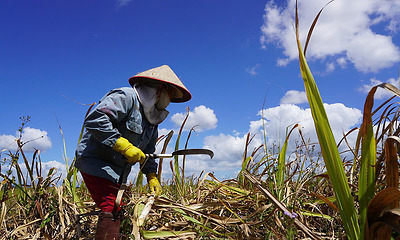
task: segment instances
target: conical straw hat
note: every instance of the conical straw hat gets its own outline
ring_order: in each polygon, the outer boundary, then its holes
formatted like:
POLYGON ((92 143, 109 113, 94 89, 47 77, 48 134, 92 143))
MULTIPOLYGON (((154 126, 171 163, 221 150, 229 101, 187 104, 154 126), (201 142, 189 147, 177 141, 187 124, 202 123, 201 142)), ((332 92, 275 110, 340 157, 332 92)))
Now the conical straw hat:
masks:
POLYGON ((171 102, 185 102, 191 99, 191 95, 187 88, 183 84, 169 66, 165 65, 159 67, 147 70, 136 75, 130 78, 129 81, 130 85, 132 86, 137 83, 150 83, 156 81, 168 84, 173 87, 177 90, 176 94, 171 98, 171 102))

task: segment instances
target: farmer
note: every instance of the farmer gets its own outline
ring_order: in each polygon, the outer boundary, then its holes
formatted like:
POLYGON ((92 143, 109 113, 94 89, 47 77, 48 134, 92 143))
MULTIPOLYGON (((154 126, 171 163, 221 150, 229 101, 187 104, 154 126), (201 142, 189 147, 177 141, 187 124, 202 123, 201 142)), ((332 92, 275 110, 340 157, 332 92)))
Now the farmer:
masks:
POLYGON ((84 122, 85 132, 77 147, 75 165, 80 171, 87 187, 94 201, 101 211, 98 220, 95 239, 118 239, 120 223, 120 202, 116 201, 117 192, 122 184, 126 183, 128 174, 135 163, 140 163, 140 170, 146 175, 150 191, 157 196, 161 193, 162 189, 156 175, 157 165, 154 159, 146 159, 145 153, 155 153, 155 146, 158 135, 157 127, 168 115, 166 108, 170 102, 184 102, 191 99, 191 94, 168 65, 164 65, 140 73, 130 78, 129 82, 132 87, 125 87, 111 90, 100 100, 98 105, 89 113, 84 122))

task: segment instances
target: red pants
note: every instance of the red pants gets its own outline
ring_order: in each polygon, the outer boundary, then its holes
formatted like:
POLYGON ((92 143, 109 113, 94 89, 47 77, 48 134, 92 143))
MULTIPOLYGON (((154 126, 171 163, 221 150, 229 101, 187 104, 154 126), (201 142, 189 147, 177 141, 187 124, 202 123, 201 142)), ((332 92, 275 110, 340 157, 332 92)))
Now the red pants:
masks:
POLYGON ((81 174, 87 187, 93 199, 98 207, 104 212, 110 212, 114 213, 118 212, 122 209, 116 206, 115 202, 119 188, 119 184, 113 182, 103 178, 98 177, 81 172, 81 174))

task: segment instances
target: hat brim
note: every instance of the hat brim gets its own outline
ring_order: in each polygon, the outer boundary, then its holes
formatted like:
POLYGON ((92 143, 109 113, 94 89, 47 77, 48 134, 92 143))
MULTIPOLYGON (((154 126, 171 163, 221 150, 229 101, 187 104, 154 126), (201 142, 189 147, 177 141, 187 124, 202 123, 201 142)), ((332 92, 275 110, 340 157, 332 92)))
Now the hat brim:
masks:
POLYGON ((177 89, 177 90, 181 92, 180 97, 171 97, 170 101, 175 103, 179 103, 188 101, 192 98, 191 94, 187 89, 180 86, 176 84, 159 79, 155 78, 139 76, 134 76, 128 79, 131 86, 142 83, 144 84, 153 82, 157 82, 170 85, 177 89))

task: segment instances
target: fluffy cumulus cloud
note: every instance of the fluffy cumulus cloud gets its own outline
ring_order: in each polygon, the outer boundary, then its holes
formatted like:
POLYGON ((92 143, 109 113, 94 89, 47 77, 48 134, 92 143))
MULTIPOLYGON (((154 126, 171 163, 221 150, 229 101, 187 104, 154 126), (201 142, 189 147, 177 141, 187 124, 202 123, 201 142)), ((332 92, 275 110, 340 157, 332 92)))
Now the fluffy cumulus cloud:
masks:
MULTIPOLYGON (((286 136, 286 132, 287 128, 291 129, 295 124, 299 124, 302 134, 306 141, 317 142, 317 138, 312 117, 310 108, 303 109, 298 106, 290 104, 284 104, 277 107, 262 110, 258 114, 265 118, 251 123, 251 131, 255 132, 258 131, 263 131, 266 136, 269 147, 273 146, 275 144, 279 146, 282 144, 286 136)), ((362 115, 361 110, 354 108, 349 108, 339 102, 334 104, 324 104, 330 123, 334 135, 337 142, 342 138, 344 133, 348 132, 352 128, 360 123, 362 115)), ((295 147, 296 135, 292 136, 290 142, 290 146, 292 149, 295 147)), ((355 139, 355 135, 350 136, 348 140, 352 143, 355 139)))
MULTIPOLYGON (((27 152, 32 152, 38 150, 44 151, 52 147, 52 143, 46 131, 41 131, 43 130, 27 127, 23 129, 22 136, 21 140, 23 144, 23 150, 27 152)), ((0 149, 7 149, 13 151, 17 150, 16 138, 19 138, 19 132, 16 132, 15 136, 9 135, 0 135, 0 149)))
MULTIPOLYGON (((298 123, 305 139, 306 140, 316 144, 317 138, 314 127, 314 123, 311 114, 311 110, 308 108, 304 109, 292 104, 283 104, 277 107, 265 109, 257 113, 265 119, 250 122, 250 127, 249 131, 254 137, 247 151, 252 151, 264 143, 262 138, 265 135, 267 139, 267 148, 274 146, 281 146, 286 136, 286 129, 292 127, 298 123)), ((210 170, 217 171, 223 169, 227 171, 232 171, 240 169, 242 157, 246 142, 246 135, 241 136, 220 134, 216 136, 209 136, 204 139, 204 147, 209 148, 215 151, 215 157, 213 161, 208 164, 210 170)), ((340 103, 334 104, 324 104, 327 114, 330 121, 331 127, 337 142, 343 137, 343 133, 347 132, 352 128, 360 123, 362 115, 360 109, 350 108, 340 103)), ((288 152, 292 151, 296 148, 296 143, 299 139, 299 135, 295 131, 290 139, 288 152)), ((352 134, 347 138, 350 143, 355 142, 356 134, 352 134)))
POLYGON ((16 140, 17 138, 14 136, 10 135, 6 135, 2 134, 4 135, 0 135, 0 149, 4 149, 15 150, 17 149, 16 140))
MULTIPOLYGON (((337 0, 328 5, 322 13, 314 30, 307 52, 308 59, 331 60, 327 66, 329 71, 335 70, 335 64, 343 68, 348 63, 352 63, 360 72, 375 72, 381 69, 392 66, 400 61, 400 48, 393 43, 391 35, 397 32, 400 28, 399 20, 400 8, 400 1, 356 0, 351 1, 337 0), (384 32, 377 33, 372 30, 377 24, 386 26, 384 32)), ((282 48, 286 59, 277 59, 277 64, 281 66, 286 64, 298 57, 297 46, 295 40, 295 33, 293 27, 293 17, 295 6, 295 0, 289 0, 285 6, 279 5, 272 0, 265 6, 264 23, 261 28, 262 34, 260 41, 264 49, 272 43, 282 48)), ((319 11, 328 1, 310 0, 308 1, 299 1, 300 37, 303 45, 312 22, 319 11)))
MULTIPOLYGON (((378 85, 383 83, 383 82, 374 78, 372 79, 369 80, 371 81, 367 84, 365 84, 357 90, 361 91, 359 92, 368 93, 371 89, 371 88, 378 85)), ((374 96, 375 99, 386 99, 391 97, 394 94, 387 90, 382 88, 378 88, 374 96)), ((386 82, 391 84, 398 88, 400 88, 400 82, 398 78, 397 80, 393 78, 392 78, 386 81, 386 82)))
POLYGON ((241 159, 244 151, 246 136, 236 136, 221 134, 214 136, 209 136, 204 139, 204 147, 207 148, 215 150, 215 159, 224 162, 229 162, 225 167, 233 166, 237 166, 237 160, 241 159))
MULTIPOLYGON (((251 133, 252 139, 247 149, 248 155, 264 143, 263 137, 266 137, 267 148, 270 149, 274 146, 281 146, 286 136, 286 131, 298 123, 305 140, 314 143, 318 143, 310 108, 302 108, 293 104, 282 104, 279 106, 262 110, 257 114, 261 119, 249 122, 249 133, 251 133)), ((214 151, 215 155, 212 160, 205 156, 188 156, 186 160, 185 171, 187 175, 195 174, 199 175, 202 171, 215 173, 217 177, 235 177, 235 173, 240 170, 244 151, 246 146, 247 134, 243 134, 235 132, 232 134, 226 134, 210 135, 204 138, 203 147, 214 151)), ((361 110, 354 108, 350 108, 340 103, 334 104, 324 104, 330 123, 332 130, 337 142, 341 140, 343 134, 361 123, 362 115, 361 110)), ((294 131, 289 141, 288 153, 294 151, 300 139, 298 131, 294 131)), ((171 176, 170 163, 170 159, 164 159, 163 170, 163 176, 167 178, 171 176)), ((355 143, 357 133, 355 130, 347 139, 350 144, 355 143)), ((345 145, 341 145, 341 150, 347 149, 345 145)), ((295 102, 293 99, 286 102, 295 102)), ((258 153, 262 154, 263 148, 258 153)), ((303 94, 297 91, 297 94, 303 94)), ((316 152, 319 149, 317 145, 316 152)))
MULTIPOLYGON (((247 139, 247 134, 239 135, 220 134, 215 136, 209 136, 204 139, 204 148, 212 149, 215 155, 212 160, 204 160, 207 165, 206 171, 211 172, 215 172, 219 175, 223 177, 235 177, 231 175, 234 171, 242 169, 241 168, 242 161, 247 139)), ((248 147, 247 146, 248 156, 254 150, 262 145, 262 140, 261 135, 252 135, 252 139, 248 147)))
POLYGON ((55 176, 61 176, 61 178, 65 178, 67 175, 66 165, 63 163, 56 161, 49 161, 47 162, 42 162, 42 174, 43 172, 44 176, 47 176, 48 172, 53 168, 55 169, 55 173, 54 171, 55 176))
POLYGON ((303 90, 302 92, 294 90, 287 91, 280 101, 281 104, 299 104, 304 103, 308 101, 307 98, 306 94, 303 90))
MULTIPOLYGON (((193 127, 195 127, 195 130, 199 132, 216 128, 218 120, 213 110, 204 106, 205 105, 200 105, 202 106, 195 107, 194 110, 189 112, 189 116, 185 125, 184 130, 189 130, 193 127)), ((175 113, 171 118, 171 119, 174 123, 176 127, 180 127, 184 120, 186 116, 186 113, 175 113)))

